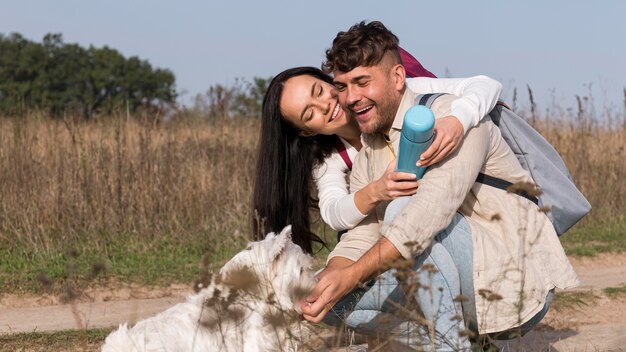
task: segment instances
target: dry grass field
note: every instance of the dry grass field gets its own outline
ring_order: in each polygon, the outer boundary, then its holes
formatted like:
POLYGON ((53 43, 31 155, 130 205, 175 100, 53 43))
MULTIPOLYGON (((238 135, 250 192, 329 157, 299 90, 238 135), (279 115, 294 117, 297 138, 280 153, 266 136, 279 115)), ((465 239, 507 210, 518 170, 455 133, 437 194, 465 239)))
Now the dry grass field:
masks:
MULTIPOLYGON (((46 291, 72 299, 84 288, 122 282, 158 286, 173 283, 191 283, 201 271, 201 263, 211 269, 217 267, 241 248, 248 239, 250 212, 249 206, 260 122, 256 119, 233 118, 215 121, 191 116, 164 121, 144 116, 109 116, 87 121, 78 118, 50 119, 34 114, 25 118, 0 117, 0 288, 0 294, 27 292, 36 294, 46 291)), ((626 250, 626 182, 626 113, 621 109, 606 109, 601 115, 586 107, 586 102, 579 99, 578 111, 553 109, 540 114, 533 110, 523 114, 561 153, 576 183, 592 204, 594 211, 561 239, 569 255, 594 255, 600 252, 620 252, 626 250)), ((95 331, 81 338, 84 344, 96 344, 104 336, 102 331, 95 331)), ((317 228, 331 244, 334 233, 319 222, 317 228)), ((48 337, 38 334, 36 338, 46 341, 64 336, 48 337)))
MULTIPOLYGON (((164 122, 147 117, 107 116, 90 121, 68 118, 53 120, 34 114, 25 118, 0 117, 0 252, 4 258, 0 273, 0 285, 7 290, 37 289, 31 282, 41 272, 52 279, 106 270, 118 279, 156 282, 160 279, 190 281, 201 257, 208 254, 207 263, 218 263, 232 254, 248 239, 250 212, 249 206, 259 124, 257 119, 229 119, 209 121, 191 116, 164 122)), ((613 243, 623 224, 626 211, 626 184, 621 180, 626 173, 626 119, 623 112, 606 111, 600 116, 588 113, 582 101, 578 111, 548 111, 540 115, 532 110, 523 114, 561 153, 577 184, 593 206, 593 212, 563 238, 568 251, 575 254, 592 254, 609 249, 625 249, 624 244, 613 243)))
POLYGON ((205 254, 209 255, 208 262, 219 262, 240 248, 248 232, 248 210, 258 122, 250 119, 215 123, 192 119, 160 123, 147 119, 138 118, 129 120, 114 116, 88 122, 73 119, 53 120, 33 116, 28 118, 3 118, 0 123, 0 250, 4 258, 12 258, 1 263, 0 285, 6 289, 36 289, 29 284, 39 271, 53 279, 67 276, 69 262, 73 273, 88 273, 91 264, 108 269, 110 273, 124 280, 156 280, 163 275, 189 281, 197 271, 199 259, 205 254))

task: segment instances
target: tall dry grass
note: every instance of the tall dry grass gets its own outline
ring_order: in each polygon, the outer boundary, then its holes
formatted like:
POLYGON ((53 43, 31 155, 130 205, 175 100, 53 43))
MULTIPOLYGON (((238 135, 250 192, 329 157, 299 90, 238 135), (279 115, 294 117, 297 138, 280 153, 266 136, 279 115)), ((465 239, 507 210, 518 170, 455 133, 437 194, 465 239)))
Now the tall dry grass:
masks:
MULTIPOLYGON (((259 121, 254 119, 238 119, 209 122, 198 118, 182 118, 163 123, 143 117, 129 119, 123 116, 112 116, 88 122, 80 120, 50 120, 36 115, 25 118, 0 118, 0 246, 24 248, 33 251, 51 252, 70 244, 81 244, 100 248, 117 236, 128 236, 141 243, 165 238, 183 244, 199 236, 214 236, 217 241, 229 240, 238 231, 243 238, 248 232, 249 205, 256 154, 259 121)), ((595 208, 585 221, 604 221, 626 214, 626 184, 622 179, 626 174, 626 118, 623 110, 605 113, 601 116, 589 113, 583 100, 577 110, 549 110, 539 115, 534 108, 524 114, 554 145, 563 157, 577 184, 595 208)))
POLYGON ((144 118, 127 119, 118 115, 91 122, 76 120, 51 120, 35 116, 24 118, 0 118, 0 245, 26 248, 36 251, 54 251, 66 245, 80 243, 92 246, 103 246, 115 236, 131 236, 141 242, 148 242, 166 237, 173 241, 183 243, 195 236, 215 236, 222 242, 238 230, 246 233, 249 201, 258 127, 255 120, 235 120, 212 124, 193 118, 163 123, 144 118))
POLYGON ((582 221, 601 223, 612 221, 616 218, 626 216, 626 160, 626 89, 625 92, 624 109, 614 108, 606 108, 601 112, 596 112, 593 105, 593 101, 587 97, 582 98, 577 96, 577 109, 562 109, 557 106, 549 109, 542 113, 534 111, 520 113, 528 121, 555 147, 562 157, 570 172, 576 184, 592 205, 592 212, 582 221))

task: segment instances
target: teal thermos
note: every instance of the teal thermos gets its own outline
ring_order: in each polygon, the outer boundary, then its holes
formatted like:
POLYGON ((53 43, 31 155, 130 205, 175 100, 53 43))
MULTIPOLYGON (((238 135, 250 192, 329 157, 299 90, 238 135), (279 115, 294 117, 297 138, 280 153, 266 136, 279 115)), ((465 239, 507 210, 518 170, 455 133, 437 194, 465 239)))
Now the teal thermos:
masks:
POLYGON ((434 138, 433 128, 435 119, 432 111, 427 107, 420 105, 415 105, 408 110, 405 115, 400 138, 396 170, 398 171, 417 174, 418 180, 425 174, 426 168, 416 166, 416 163, 420 156, 430 145, 434 138))

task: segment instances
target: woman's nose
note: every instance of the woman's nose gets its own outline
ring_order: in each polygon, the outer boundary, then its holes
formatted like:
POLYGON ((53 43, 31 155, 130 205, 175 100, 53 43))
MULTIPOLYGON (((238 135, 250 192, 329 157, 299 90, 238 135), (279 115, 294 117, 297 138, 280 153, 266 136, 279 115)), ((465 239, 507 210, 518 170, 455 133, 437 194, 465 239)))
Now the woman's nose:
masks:
POLYGON ((329 90, 330 94, 333 99, 337 99, 338 97, 338 91, 333 85, 332 89, 329 90))

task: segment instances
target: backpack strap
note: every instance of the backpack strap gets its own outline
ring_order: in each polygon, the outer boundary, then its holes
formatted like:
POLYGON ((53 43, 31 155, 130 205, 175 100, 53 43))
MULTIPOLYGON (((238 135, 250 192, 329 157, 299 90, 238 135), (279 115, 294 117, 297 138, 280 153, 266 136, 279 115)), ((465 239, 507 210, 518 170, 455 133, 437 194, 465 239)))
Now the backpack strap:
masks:
MULTIPOLYGON (((479 173, 477 177, 476 182, 477 182, 493 187, 501 189, 507 191, 514 184, 510 182, 496 177, 494 177, 483 173, 479 173)), ((524 190, 516 190, 514 193, 525 198, 529 200, 538 206, 539 204, 538 198, 530 195, 524 190)))
POLYGON ((496 126, 500 127, 501 112, 502 108, 505 108, 509 110, 513 110, 507 104, 500 100, 497 101, 495 108, 490 111, 489 116, 490 116, 492 121, 496 126))
POLYGON ((422 105, 430 109, 434 101, 438 98, 443 95, 446 95, 446 93, 430 93, 426 94, 420 94, 415 97, 414 104, 418 105, 422 105))
POLYGON ((351 172, 352 169, 352 162, 349 156, 345 146, 338 136, 335 140, 335 147, 346 165, 351 172))
MULTIPOLYGON (((513 183, 493 176, 487 175, 483 173, 479 173, 475 182, 477 182, 507 191, 509 187, 513 185, 513 183)), ((427 94, 420 94, 415 97, 415 104, 422 105, 430 109, 434 101, 446 93, 429 93, 427 94)), ((490 112, 490 116, 495 125, 499 126, 500 118, 498 107, 502 108, 502 106, 509 108, 505 103, 498 102, 496 107, 490 112)), ((537 198, 528 194, 526 191, 518 190, 515 193, 529 200, 538 206, 539 203, 537 198)))

